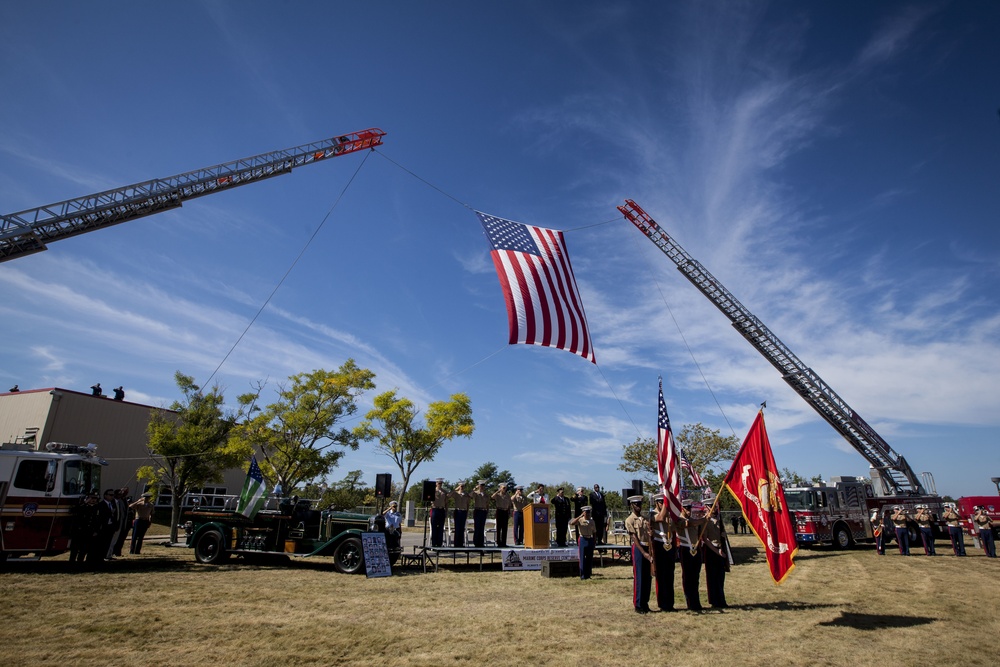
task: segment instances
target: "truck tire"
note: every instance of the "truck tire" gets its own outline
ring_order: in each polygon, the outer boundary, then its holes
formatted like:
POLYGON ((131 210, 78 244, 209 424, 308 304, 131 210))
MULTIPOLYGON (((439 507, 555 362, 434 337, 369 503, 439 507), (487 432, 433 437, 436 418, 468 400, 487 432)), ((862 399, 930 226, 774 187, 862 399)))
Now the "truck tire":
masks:
POLYGON ((853 536, 851 532, 845 524, 835 524, 833 531, 833 539, 832 543, 834 548, 843 550, 851 548, 854 544, 853 536))
POLYGON ((199 535, 194 545, 195 557, 197 562, 205 564, 219 564, 224 562, 228 559, 229 555, 225 545, 225 541, 222 533, 217 530, 207 530, 199 535))
POLYGON ((334 565, 338 572, 346 574, 354 574, 364 570, 364 557, 362 543, 360 539, 356 537, 349 537, 342 541, 336 548, 333 555, 334 565))

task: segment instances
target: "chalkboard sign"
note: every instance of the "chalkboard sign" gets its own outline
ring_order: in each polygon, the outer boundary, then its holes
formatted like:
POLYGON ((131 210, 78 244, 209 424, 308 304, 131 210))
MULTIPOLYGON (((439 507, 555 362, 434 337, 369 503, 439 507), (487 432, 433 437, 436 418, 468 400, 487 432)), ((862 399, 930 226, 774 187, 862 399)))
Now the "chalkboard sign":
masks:
POLYGON ((389 556, 384 534, 380 532, 365 532, 361 534, 366 573, 368 578, 392 576, 389 556))

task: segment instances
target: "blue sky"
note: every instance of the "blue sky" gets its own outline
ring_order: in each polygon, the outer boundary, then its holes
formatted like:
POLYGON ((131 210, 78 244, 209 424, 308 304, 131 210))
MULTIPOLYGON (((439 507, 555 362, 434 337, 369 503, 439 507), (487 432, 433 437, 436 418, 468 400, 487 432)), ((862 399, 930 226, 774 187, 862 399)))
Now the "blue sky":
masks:
MULTIPOLYGON (((175 399, 174 370, 207 380, 327 214, 322 230, 217 376, 231 399, 258 380, 281 381, 292 373, 339 366, 348 356, 375 372, 378 392, 394 388, 422 405, 460 391, 471 395, 477 427, 473 439, 453 441, 416 476, 461 478, 489 459, 518 478, 622 488, 629 476, 616 470, 623 444, 654 433, 658 374, 675 428, 697 421, 743 438, 762 400, 777 463, 807 475, 867 475, 865 460, 797 396, 659 250, 623 219, 614 206, 633 198, 920 471, 933 471, 940 492, 957 495, 996 493, 989 477, 1000 475, 1000 187, 999 9, 990 3, 604 2, 252 3, 7 3, 0 7, 0 210, 8 213, 374 126, 388 133, 378 153, 340 157, 278 178, 189 202, 181 209, 54 243, 48 251, 0 265, 0 381, 23 388, 125 386, 128 399, 159 406, 175 399), (480 223, 467 208, 564 231, 589 321, 598 367, 564 351, 507 344, 506 312, 480 223)), ((391 461, 364 445, 331 474, 394 472, 391 461)))

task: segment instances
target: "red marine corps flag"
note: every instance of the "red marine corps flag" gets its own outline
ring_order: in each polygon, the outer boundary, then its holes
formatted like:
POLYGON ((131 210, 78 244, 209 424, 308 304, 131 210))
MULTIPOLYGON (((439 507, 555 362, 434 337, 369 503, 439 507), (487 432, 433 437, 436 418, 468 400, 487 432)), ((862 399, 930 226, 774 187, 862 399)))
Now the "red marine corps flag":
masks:
POLYGON ((566 249, 562 232, 523 224, 477 212, 492 248, 491 254, 505 298, 508 312, 510 344, 522 343, 564 349, 596 363, 582 303, 566 249))
POLYGON ((761 409, 757 416, 723 483, 740 505, 748 524, 764 546, 771 575, 774 581, 780 584, 794 567, 793 559, 797 551, 793 523, 785 501, 783 490, 768 439, 761 409))

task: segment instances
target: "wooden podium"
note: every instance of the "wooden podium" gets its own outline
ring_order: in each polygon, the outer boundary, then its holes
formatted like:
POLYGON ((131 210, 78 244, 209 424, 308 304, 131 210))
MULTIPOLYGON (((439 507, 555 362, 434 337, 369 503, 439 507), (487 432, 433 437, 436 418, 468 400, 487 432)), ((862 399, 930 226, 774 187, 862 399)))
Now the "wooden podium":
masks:
POLYGON ((524 507, 523 511, 524 531, 524 547, 531 549, 548 549, 551 545, 549 522, 551 505, 542 503, 533 503, 524 507))

